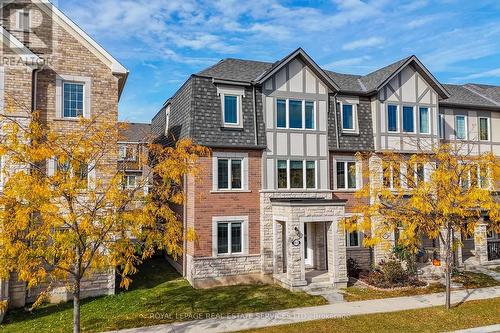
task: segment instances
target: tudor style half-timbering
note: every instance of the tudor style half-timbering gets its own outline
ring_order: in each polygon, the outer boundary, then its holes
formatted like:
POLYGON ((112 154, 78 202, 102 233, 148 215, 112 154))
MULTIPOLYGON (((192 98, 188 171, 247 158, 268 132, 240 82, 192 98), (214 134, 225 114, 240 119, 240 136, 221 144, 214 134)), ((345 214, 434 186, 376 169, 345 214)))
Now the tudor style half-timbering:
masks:
MULTIPOLYGON (((185 185, 187 202, 182 213, 185 227, 193 227, 198 234, 198 241, 185 244, 186 255, 173 264, 195 287, 259 280, 274 281, 294 290, 318 282, 341 286, 346 284, 346 259, 353 258, 365 269, 387 254, 380 247, 373 250, 363 247, 361 233, 345 234, 339 227, 338 220, 352 213, 356 200, 354 192, 364 185, 382 181, 382 162, 379 154, 387 150, 409 154, 428 150, 449 137, 450 116, 467 108, 470 117, 477 117, 483 139, 467 142, 495 152, 496 138, 493 129, 500 114, 499 87, 473 86, 465 89, 475 96, 483 94, 482 103, 468 103, 462 92, 441 85, 414 55, 363 76, 337 73, 321 69, 306 52, 299 48, 276 63, 268 63, 236 59, 226 59, 192 76, 153 118, 153 131, 159 141, 169 145, 181 137, 191 137, 198 143, 212 148, 214 156, 200 160, 201 177, 187 179, 185 185), (368 169, 373 176, 369 179, 363 176, 368 169), (478 111, 474 113, 472 106, 478 106, 478 111)), ((483 259, 486 248, 475 250, 483 259)))

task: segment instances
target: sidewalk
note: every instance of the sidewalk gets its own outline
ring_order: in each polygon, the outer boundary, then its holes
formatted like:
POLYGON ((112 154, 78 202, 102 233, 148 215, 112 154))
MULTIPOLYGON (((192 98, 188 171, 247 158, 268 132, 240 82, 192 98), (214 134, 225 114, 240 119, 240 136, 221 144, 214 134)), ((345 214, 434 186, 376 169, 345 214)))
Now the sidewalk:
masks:
MULTIPOLYGON (((299 308, 261 313, 236 315, 232 317, 221 317, 184 322, 116 331, 122 333, 186 333, 190 332, 195 333, 201 332, 208 333, 228 332, 309 321, 323 319, 344 317, 356 315, 398 311, 423 308, 444 305, 444 293, 433 294, 353 302, 349 302, 304 308, 299 308)), ((486 299, 500 297, 500 286, 496 287, 469 290, 452 291, 452 304, 466 301, 486 299)))

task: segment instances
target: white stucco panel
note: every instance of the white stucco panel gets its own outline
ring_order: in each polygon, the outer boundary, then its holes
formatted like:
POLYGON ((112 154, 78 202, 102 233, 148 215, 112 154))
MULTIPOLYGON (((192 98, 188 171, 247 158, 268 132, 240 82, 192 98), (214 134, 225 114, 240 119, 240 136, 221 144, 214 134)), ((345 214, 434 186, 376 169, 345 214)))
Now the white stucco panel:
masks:
POLYGON ((289 63, 289 77, 290 91, 293 92, 303 92, 303 73, 302 68, 303 70, 303 64, 297 59, 295 59, 289 63))
POLYGON ((287 135, 286 133, 277 133, 276 138, 276 154, 279 155, 286 155, 288 154, 287 135))
POLYGON ((290 136, 290 154, 294 156, 303 156, 305 155, 304 150, 304 138, 303 134, 299 133, 291 133, 290 136))

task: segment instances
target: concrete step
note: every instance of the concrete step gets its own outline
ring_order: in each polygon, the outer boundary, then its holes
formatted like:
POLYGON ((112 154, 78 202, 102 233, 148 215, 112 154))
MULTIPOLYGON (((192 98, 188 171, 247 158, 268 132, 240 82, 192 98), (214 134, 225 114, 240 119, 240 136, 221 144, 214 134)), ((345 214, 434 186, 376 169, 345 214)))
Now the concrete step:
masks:
POLYGON ((306 274, 306 281, 311 284, 318 283, 330 282, 330 278, 328 274, 326 273, 324 274, 323 274, 315 276, 310 276, 309 278, 306 274))

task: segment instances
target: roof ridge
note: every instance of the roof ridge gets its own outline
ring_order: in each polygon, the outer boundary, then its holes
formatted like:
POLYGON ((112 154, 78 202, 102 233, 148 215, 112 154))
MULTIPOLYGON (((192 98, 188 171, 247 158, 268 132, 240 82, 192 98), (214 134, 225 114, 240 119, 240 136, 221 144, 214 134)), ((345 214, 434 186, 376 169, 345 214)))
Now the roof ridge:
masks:
POLYGON ((474 86, 471 84, 466 84, 461 86, 465 87, 464 88, 474 93, 482 98, 483 98, 492 103, 498 106, 500 106, 500 104, 499 102, 484 95, 471 87, 472 86, 474 86))

